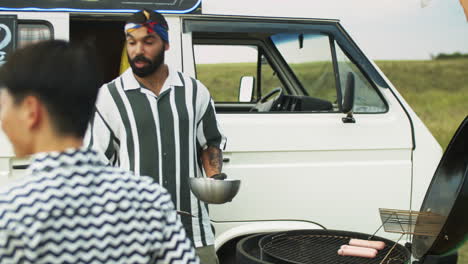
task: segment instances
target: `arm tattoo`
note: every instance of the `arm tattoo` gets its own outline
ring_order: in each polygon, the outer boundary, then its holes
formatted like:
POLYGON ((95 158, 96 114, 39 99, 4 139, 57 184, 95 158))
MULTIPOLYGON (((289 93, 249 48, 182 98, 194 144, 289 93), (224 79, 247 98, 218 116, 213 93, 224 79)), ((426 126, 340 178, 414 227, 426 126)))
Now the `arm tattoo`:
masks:
POLYGON ((223 165, 222 158, 222 153, 220 149, 216 147, 210 147, 208 148, 209 158, 209 163, 212 168, 221 172, 222 168, 222 163, 223 165))
POLYGON ((211 177, 212 175, 221 173, 223 163, 222 160, 222 151, 218 148, 213 146, 209 146, 208 148, 203 151, 202 156, 203 166, 207 175, 207 176, 211 177))

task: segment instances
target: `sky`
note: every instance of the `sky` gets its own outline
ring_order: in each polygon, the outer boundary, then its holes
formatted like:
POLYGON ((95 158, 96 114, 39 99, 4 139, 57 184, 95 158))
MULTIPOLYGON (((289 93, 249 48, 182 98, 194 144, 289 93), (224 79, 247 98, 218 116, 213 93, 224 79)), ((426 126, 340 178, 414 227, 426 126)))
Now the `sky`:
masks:
POLYGON ((459 0, 234 0, 202 0, 202 13, 213 14, 248 15, 319 18, 332 18, 339 19, 341 23, 354 40, 369 57, 374 60, 423 60, 430 59, 433 54, 459 52, 468 53, 468 23, 459 0))

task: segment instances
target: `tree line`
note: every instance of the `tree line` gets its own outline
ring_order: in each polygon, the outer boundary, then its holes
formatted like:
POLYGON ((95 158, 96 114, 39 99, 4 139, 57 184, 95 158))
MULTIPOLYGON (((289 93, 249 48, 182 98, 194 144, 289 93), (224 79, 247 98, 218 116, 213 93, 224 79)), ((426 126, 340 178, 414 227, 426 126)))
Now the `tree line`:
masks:
POLYGON ((468 53, 465 53, 455 52, 450 54, 446 53, 440 53, 436 55, 431 55, 431 60, 451 59, 468 58, 468 53))

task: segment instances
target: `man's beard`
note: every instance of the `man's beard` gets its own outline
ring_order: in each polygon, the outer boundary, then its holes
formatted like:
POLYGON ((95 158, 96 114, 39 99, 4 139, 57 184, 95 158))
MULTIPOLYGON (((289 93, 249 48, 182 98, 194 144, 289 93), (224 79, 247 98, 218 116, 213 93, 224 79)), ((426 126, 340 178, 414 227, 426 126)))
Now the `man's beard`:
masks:
POLYGON ((165 54, 164 47, 159 53, 154 56, 151 60, 147 58, 142 55, 137 56, 131 60, 128 56, 128 54, 127 53, 128 60, 132 69, 133 73, 139 77, 143 78, 150 75, 156 71, 163 63, 164 61, 165 54), (141 68, 136 67, 135 64, 138 61, 147 63, 147 65, 141 68))

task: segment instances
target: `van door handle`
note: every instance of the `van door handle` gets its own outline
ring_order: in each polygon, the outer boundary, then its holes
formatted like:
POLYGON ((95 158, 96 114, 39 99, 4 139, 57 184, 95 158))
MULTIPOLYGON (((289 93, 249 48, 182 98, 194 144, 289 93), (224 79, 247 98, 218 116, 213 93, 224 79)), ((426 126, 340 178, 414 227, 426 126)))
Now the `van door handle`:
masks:
POLYGON ((223 157, 223 163, 225 163, 230 162, 230 158, 228 157, 223 157))
POLYGON ((25 165, 13 165, 12 168, 18 170, 24 170, 28 168, 30 166, 27 164, 23 164, 25 165))

